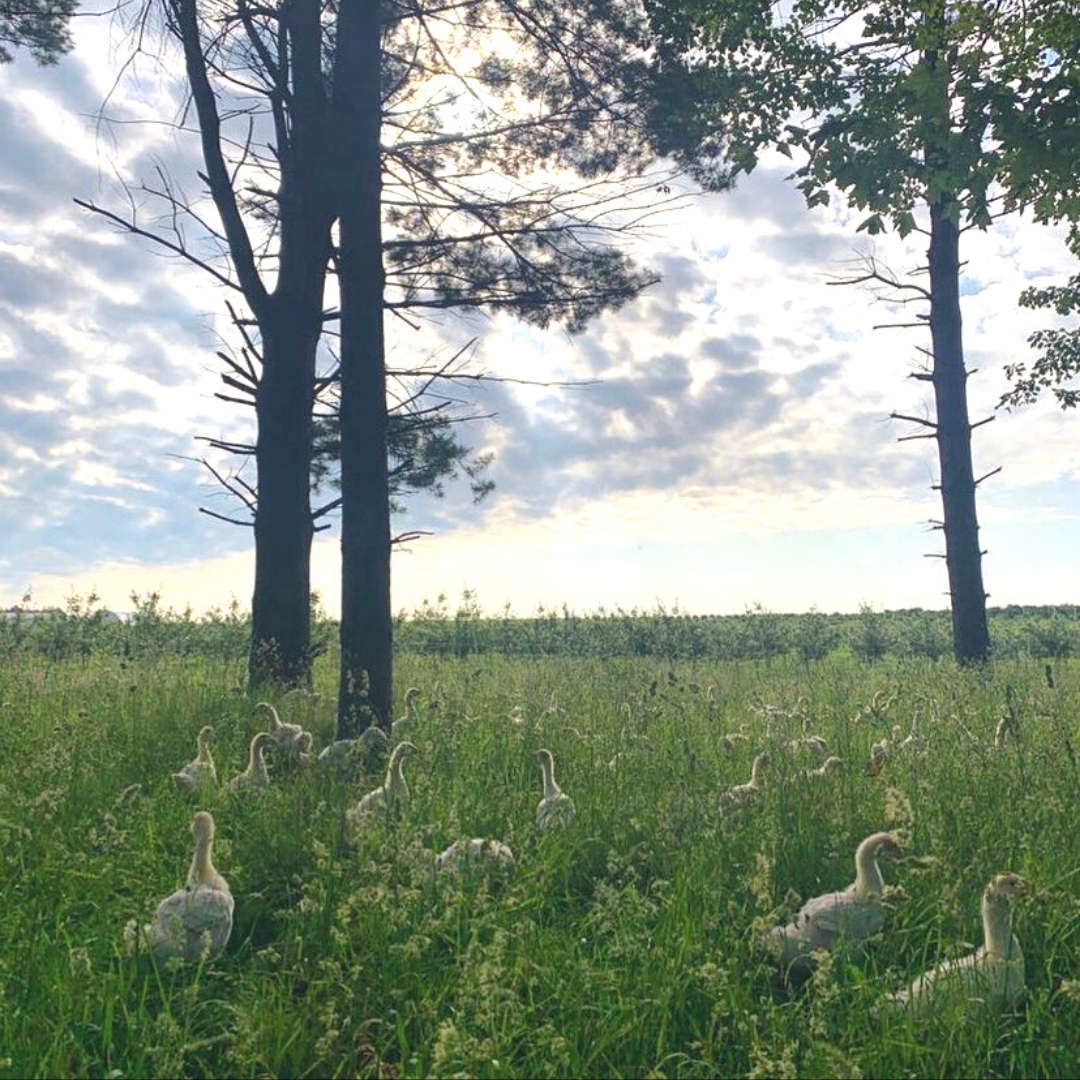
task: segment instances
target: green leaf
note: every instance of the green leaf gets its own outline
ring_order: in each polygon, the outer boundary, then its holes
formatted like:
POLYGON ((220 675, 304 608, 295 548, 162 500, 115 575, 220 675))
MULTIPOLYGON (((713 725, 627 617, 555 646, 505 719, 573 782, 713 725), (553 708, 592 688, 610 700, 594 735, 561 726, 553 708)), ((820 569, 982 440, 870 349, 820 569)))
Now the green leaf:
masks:
POLYGON ((896 214, 894 218, 897 231, 901 238, 908 236, 916 227, 916 222, 913 214, 907 211, 903 211, 896 214))

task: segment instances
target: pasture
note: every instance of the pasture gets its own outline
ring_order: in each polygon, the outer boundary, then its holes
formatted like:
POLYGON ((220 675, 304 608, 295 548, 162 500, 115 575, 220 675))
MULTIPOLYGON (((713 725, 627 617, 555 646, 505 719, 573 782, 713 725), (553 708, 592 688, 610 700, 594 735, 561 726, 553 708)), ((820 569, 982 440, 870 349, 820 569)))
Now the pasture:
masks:
MULTIPOLYGON (((271 756, 272 788, 254 799, 206 799, 218 825, 215 861, 236 895, 235 927, 226 953, 204 967, 169 970, 124 952, 121 929, 182 883, 190 857, 193 804, 169 780, 192 757, 201 724, 216 726, 214 753, 222 780, 241 771, 258 721, 234 660, 100 655, 56 660, 27 651, 0 667, 0 1076, 598 1076, 647 1077, 1074 1076, 1080 1074, 1080 667, 1073 661, 1007 660, 984 672, 923 659, 726 661, 402 656, 395 697, 421 687, 417 755, 406 764, 413 799, 395 827, 372 827, 355 846, 344 835, 344 809, 382 779, 332 783, 308 770, 284 777, 271 756), (1017 1015, 926 1027, 876 1011, 883 997, 931 965, 980 943, 979 896, 989 877, 1006 869, 1025 876, 1034 893, 1016 906, 1015 927, 1026 957, 1027 998, 1017 1015), (901 838, 907 858, 884 868, 894 907, 885 930, 860 960, 825 962, 799 991, 783 985, 755 941, 809 897, 850 883, 856 843, 883 828, 901 838), (806 710, 846 769, 817 784, 802 775, 808 763, 777 752, 763 799, 734 823, 717 816, 718 793, 748 778, 754 753, 768 744, 762 706, 806 710), (512 847, 518 870, 505 884, 435 875, 432 858, 455 838, 496 837, 512 847), (540 837, 533 827, 541 776, 532 752, 548 746, 578 814, 568 829, 540 837), (918 714, 927 752, 890 761, 878 778, 865 774, 871 743, 918 714), (1010 707, 1021 736, 995 748, 995 727, 1010 707), (721 736, 742 729, 751 737, 728 753, 721 736)), ((314 730, 317 748, 332 738, 334 670, 320 662, 315 696, 281 701, 282 717, 314 730)))

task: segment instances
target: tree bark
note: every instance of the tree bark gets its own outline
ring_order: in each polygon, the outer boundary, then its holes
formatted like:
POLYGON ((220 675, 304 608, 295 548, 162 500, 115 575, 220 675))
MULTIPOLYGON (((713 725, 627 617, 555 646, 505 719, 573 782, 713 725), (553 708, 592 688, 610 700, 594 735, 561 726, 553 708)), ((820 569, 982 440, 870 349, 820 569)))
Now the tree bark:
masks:
POLYGON ((262 321, 263 374, 256 393, 258 498, 254 515, 255 573, 252 605, 252 636, 249 660, 249 682, 253 688, 268 683, 311 684, 310 582, 310 555, 313 530, 310 502, 310 472, 312 452, 312 398, 319 315, 317 311, 315 334, 298 332, 293 312, 262 321))
POLYGON ((931 302, 930 324, 933 342, 933 383, 935 394, 941 490, 955 657, 962 664, 985 662, 990 651, 979 539, 966 384, 959 291, 959 231, 957 223, 948 216, 945 199, 937 199, 930 207, 931 231, 929 266, 931 302))
MULTIPOLYGON (((955 658, 960 664, 985 663, 990 649, 981 561, 967 394, 959 290, 959 207, 946 189, 929 198, 931 234, 928 261, 934 386, 944 532, 955 658)), ((926 125, 925 159, 930 175, 947 176, 952 171, 951 144, 950 53, 931 48, 924 53, 924 60, 937 88, 935 105, 926 125)), ((942 44, 948 41, 948 25, 943 5, 932 14, 935 35, 942 44)))
POLYGON ((341 130, 350 134, 341 146, 340 176, 342 185, 339 212, 340 247, 338 267, 340 298, 342 569, 341 661, 337 727, 338 738, 353 737, 369 717, 385 728, 390 726, 392 705, 392 621, 390 591, 390 558, 391 542, 387 442, 387 413, 383 310, 384 277, 381 222, 381 26, 378 0, 342 0, 337 26, 334 89, 341 130))
MULTIPOLYGON (((311 674, 310 621, 310 555, 313 530, 310 501, 315 363, 322 326, 324 285, 334 207, 322 54, 323 43, 320 0, 297 0, 281 8, 279 21, 282 49, 278 66, 268 54, 262 58, 275 131, 275 152, 281 173, 277 198, 279 234, 275 288, 267 292, 234 186, 236 172, 226 163, 217 98, 200 26, 198 0, 168 0, 184 52, 186 70, 199 123, 206 180, 219 215, 236 278, 259 330, 263 369, 255 394, 257 489, 253 507, 256 560, 248 679, 253 687, 269 682, 310 684, 311 674)), ((255 55, 264 46, 257 32, 245 21, 255 55)), ((241 6, 239 20, 248 18, 241 6)))
POLYGON ((276 287, 256 313, 262 341, 263 371, 256 396, 258 495, 255 517, 256 570, 253 597, 249 680, 252 687, 268 682, 311 685, 312 671, 310 605, 310 557, 313 532, 310 489, 313 446, 313 404, 317 349, 322 330, 324 282, 330 251, 330 230, 334 209, 326 98, 322 70, 322 37, 319 0, 298 0, 283 11, 282 24, 291 46, 291 123, 278 128, 281 179, 277 196, 280 237, 276 287))

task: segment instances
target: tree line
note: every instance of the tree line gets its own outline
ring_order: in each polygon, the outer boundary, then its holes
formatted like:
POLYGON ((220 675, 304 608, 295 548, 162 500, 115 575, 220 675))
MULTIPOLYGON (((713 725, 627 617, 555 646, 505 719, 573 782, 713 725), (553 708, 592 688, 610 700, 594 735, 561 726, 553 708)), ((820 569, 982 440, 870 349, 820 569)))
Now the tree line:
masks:
MULTIPOLYGON (((650 657, 675 661, 788 661, 808 666, 837 655, 849 655, 866 662, 891 659, 942 660, 953 653, 948 612, 913 609, 883 612, 866 605, 857 613, 840 614, 815 611, 795 615, 775 613, 757 603, 741 615, 689 616, 677 606, 579 611, 565 605, 517 615, 510 607, 486 612, 471 589, 454 602, 442 595, 394 616, 394 654, 457 658, 486 655, 537 657, 611 658, 650 657)), ((29 658, 113 665, 121 678, 128 662, 189 657, 223 663, 229 682, 247 657, 251 631, 250 614, 237 599, 199 614, 166 606, 157 592, 131 594, 131 611, 123 620, 101 607, 96 595, 69 594, 62 609, 11 609, 0 614, 0 657, 12 665, 29 658)), ((1012 606, 987 610, 997 660, 1080 658, 1080 606, 1012 606)), ((340 624, 328 616, 315 595, 312 610, 313 652, 324 666, 336 671, 340 624)))
MULTIPOLYGON (((438 392, 464 375, 454 364, 424 357, 397 370, 388 363, 385 321, 412 328, 432 312, 506 311, 540 326, 559 324, 572 331, 629 301, 656 279, 627 256, 623 239, 671 193, 658 164, 670 161, 707 191, 719 193, 753 170, 766 150, 792 159, 792 179, 811 208, 839 197, 864 213, 860 231, 926 235, 927 262, 901 274, 872 259, 838 284, 868 284, 910 313, 901 323, 929 333, 915 377, 933 394, 932 415, 893 415, 937 445, 944 545, 954 654, 961 663, 985 661, 991 649, 975 493, 996 468, 977 475, 972 433, 994 417, 970 417, 960 300, 963 234, 1026 211, 1042 222, 1079 221, 1078 23, 1071 0, 886 0, 797 0, 788 12, 765 0, 646 0, 641 6, 609 0, 338 0, 149 0, 133 17, 140 27, 155 25, 182 58, 203 160, 197 196, 163 172, 145 180, 138 195, 166 209, 164 231, 125 211, 81 201, 119 227, 191 262, 221 285, 236 333, 236 351, 221 351, 223 397, 253 411, 258 435, 250 445, 208 440, 213 448, 254 462, 256 479, 207 463, 240 507, 228 520, 254 530, 255 566, 249 670, 250 682, 308 683, 312 664, 309 561, 313 534, 339 512, 343 558, 338 735, 349 736, 371 715, 385 725, 391 716, 393 622, 390 604, 391 509, 396 490, 430 487, 463 472, 483 496, 483 465, 458 438, 452 395, 438 392), (338 490, 318 506, 312 496, 329 484, 338 490)), ((1075 332, 1054 329, 1036 335, 1037 361, 1011 364, 1005 407, 1025 403, 1047 388, 1071 408, 1080 353, 1075 332)), ((36 0, 42 33, 25 39, 39 59, 53 59, 65 46, 65 8, 36 0)), ((1077 312, 1077 281, 1024 294, 1024 304, 1077 312)), ((13 21, 0 13, 0 44, 13 21)))

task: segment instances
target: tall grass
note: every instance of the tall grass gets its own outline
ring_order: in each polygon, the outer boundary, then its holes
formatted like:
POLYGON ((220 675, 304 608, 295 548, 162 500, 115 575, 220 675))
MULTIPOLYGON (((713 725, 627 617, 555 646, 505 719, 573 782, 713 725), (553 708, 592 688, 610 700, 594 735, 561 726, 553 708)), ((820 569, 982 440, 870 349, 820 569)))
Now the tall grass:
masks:
MULTIPOLYGON (((1080 771, 1080 667, 1063 660, 1050 687, 1040 663, 1001 663, 991 672, 963 672, 927 661, 670 663, 647 659, 404 658, 397 686, 421 686, 420 754, 406 765, 414 799, 396 828, 375 827, 354 847, 343 836, 343 809, 373 785, 328 783, 312 775, 278 776, 263 798, 211 802, 219 833, 215 860, 236 894, 235 932, 224 956, 201 970, 166 971, 121 951, 121 927, 181 884, 190 855, 191 803, 170 785, 169 774, 192 757, 199 726, 216 725, 215 755, 222 780, 240 771, 255 724, 250 700, 234 692, 243 662, 178 659, 52 661, 28 653, 0 671, 0 1075, 7 1076, 1059 1076, 1080 1075, 1080 771), (992 874, 1008 869, 1026 876, 1035 892, 1016 912, 1030 989, 1020 1015, 928 1030, 875 1015, 881 998, 930 964, 978 944, 980 891, 992 874), (756 933, 812 895, 848 884, 856 842, 882 827, 899 830, 915 860, 885 871, 900 891, 887 931, 860 962, 828 964, 798 993, 781 986, 753 947, 756 933), (748 778, 751 756, 765 741, 755 702, 789 706, 805 694, 818 730, 850 766, 834 784, 813 789, 781 753, 765 800, 732 828, 715 816, 718 791, 748 778), (431 857, 456 838, 496 836, 514 848, 519 871, 506 885, 435 880, 431 857), (568 830, 539 838, 532 827, 541 778, 530 751, 548 745, 579 814, 568 830), (926 756, 893 762, 880 779, 863 775, 871 741, 918 712, 931 744, 926 756), (1011 696, 1023 739, 995 752, 992 734, 1011 696), (883 721, 854 721, 878 689, 897 698, 883 721), (719 738, 743 724, 755 737, 729 758, 719 738)), ((323 697, 282 703, 282 713, 331 738, 331 669, 317 672, 323 697)))

